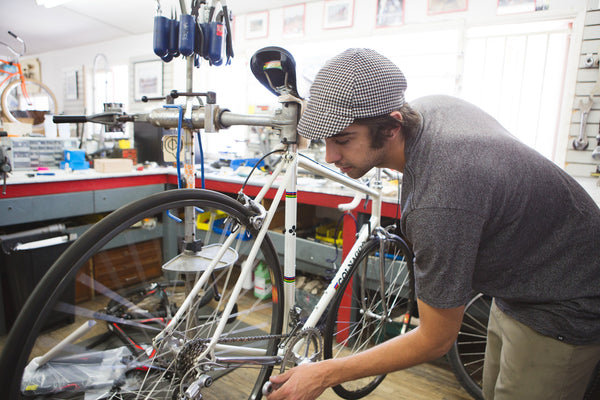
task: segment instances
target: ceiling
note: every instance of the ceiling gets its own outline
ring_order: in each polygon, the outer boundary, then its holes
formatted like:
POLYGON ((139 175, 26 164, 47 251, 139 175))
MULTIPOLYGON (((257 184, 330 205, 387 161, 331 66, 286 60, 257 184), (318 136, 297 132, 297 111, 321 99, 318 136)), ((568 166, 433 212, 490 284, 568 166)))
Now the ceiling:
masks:
MULTIPOLYGON (((153 32, 153 19, 156 9, 156 0, 73 0, 63 5, 52 8, 37 5, 35 0, 0 0, 0 41, 19 47, 20 46, 6 31, 12 31, 25 41, 28 55, 30 55, 105 41, 127 36, 153 32)), ((228 0, 227 5, 234 15, 238 15, 305 2, 308 0, 228 0)), ((171 6, 179 4, 178 0, 160 0, 164 15, 171 16, 171 6)), ((186 8, 190 6, 191 0, 185 0, 186 8)), ((7 54, 1 48, 0 54, 7 54)))

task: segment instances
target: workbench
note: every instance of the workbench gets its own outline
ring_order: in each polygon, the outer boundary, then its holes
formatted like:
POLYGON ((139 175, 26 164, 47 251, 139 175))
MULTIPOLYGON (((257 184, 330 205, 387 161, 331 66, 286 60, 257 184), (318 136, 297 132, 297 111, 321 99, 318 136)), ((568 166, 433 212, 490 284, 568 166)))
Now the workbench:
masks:
MULTIPOLYGON (((66 232, 74 237, 80 236, 99 218, 123 205, 159 192, 177 187, 177 174, 174 167, 159 167, 124 173, 100 173, 92 169, 71 171, 55 169, 38 173, 34 171, 14 171, 7 180, 6 194, 0 195, 0 234, 17 232, 68 220, 66 232), (78 223, 88 216, 93 216, 90 222, 78 223)), ((335 208, 342 203, 349 203, 353 198, 353 192, 335 183, 327 183, 323 180, 299 176, 298 183, 299 220, 305 217, 302 207, 311 206, 328 209, 341 215, 335 208)), ((322 261, 333 257, 335 250, 330 244, 301 239, 297 240, 297 268, 307 273, 320 275, 331 266, 322 261)), ((136 241, 147 243, 159 239, 162 244, 162 257, 166 261, 178 253, 176 222, 166 218, 151 231, 143 230, 136 231, 136 241)), ((234 195, 241 189, 245 177, 235 174, 229 167, 218 170, 209 169, 204 180, 206 188, 234 195)), ((246 187, 245 192, 252 196, 257 194, 267 177, 258 173, 246 187)), ((397 192, 383 203, 383 214, 393 218, 397 213, 397 192)), ((283 261, 283 235, 281 231, 271 231, 270 236, 283 261)), ((355 229, 343 229, 343 237, 346 251, 350 244, 354 242, 355 229)), ((370 203, 363 200, 353 213, 370 213, 370 203)), ((5 306, 0 303, 0 334, 6 331, 5 318, 1 313, 5 306)), ((269 200, 276 195, 277 180, 274 187, 264 197, 269 200)), ((202 184, 198 170, 195 186, 200 188, 202 184)), ((6 280, 6 266, 1 266, 0 283, 3 275, 6 280)), ((112 247, 118 250, 119 240, 110 243, 112 247)), ((29 282, 26 289, 30 291, 35 283, 29 282)), ((52 263, 40 267, 45 271, 52 263)), ((0 302, 4 297, 0 291, 0 302)), ((37 281, 41 276, 37 272, 37 281)), ((25 274, 24 269, 18 272, 25 274)))

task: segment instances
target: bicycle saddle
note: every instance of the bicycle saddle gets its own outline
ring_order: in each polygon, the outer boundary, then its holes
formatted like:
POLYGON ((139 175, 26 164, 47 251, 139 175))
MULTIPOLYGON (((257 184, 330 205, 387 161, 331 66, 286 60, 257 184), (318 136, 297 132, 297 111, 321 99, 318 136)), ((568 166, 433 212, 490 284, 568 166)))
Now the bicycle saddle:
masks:
POLYGON ((296 64, 291 54, 286 50, 280 47, 270 46, 261 49, 255 52, 250 61, 251 71, 260 83, 277 96, 284 94, 289 94, 298 97, 296 81, 296 64))

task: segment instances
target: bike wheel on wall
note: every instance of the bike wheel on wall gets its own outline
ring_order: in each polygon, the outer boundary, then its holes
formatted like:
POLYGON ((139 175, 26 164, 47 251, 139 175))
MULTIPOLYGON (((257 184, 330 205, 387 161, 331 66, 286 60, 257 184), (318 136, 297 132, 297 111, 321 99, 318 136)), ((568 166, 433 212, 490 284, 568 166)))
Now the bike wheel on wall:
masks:
MULTIPOLYGON (((212 336, 240 273, 240 267, 255 240, 256 232, 249 222, 250 212, 236 201, 222 194, 198 189, 178 189, 153 195, 125 206, 105 217, 89 229, 63 253, 42 279, 24 306, 8 337, 0 359, 0 382, 8 400, 25 396, 51 398, 86 396, 116 399, 134 398, 175 399, 187 390, 193 390, 195 384, 213 383, 200 391, 204 399, 249 399, 259 394, 273 367, 256 365, 241 367, 233 362, 213 363, 199 356, 212 336), (201 291, 195 296, 190 296, 191 305, 179 324, 170 325, 172 334, 156 339, 178 309, 226 236, 236 236, 201 291), (194 207, 198 216, 196 238, 203 241, 202 248, 180 252, 178 248, 184 235, 184 224, 173 221, 167 214, 179 216, 194 207), (50 358, 45 363, 39 356, 50 358)), ((256 258, 268 268, 273 286, 270 296, 255 296, 253 286, 244 284, 215 350, 216 357, 236 356, 241 345, 254 355, 276 355, 283 321, 283 307, 279 302, 283 287, 280 265, 271 241, 267 237, 261 244, 256 258)))
MULTIPOLYGON (((340 284, 327 316, 324 338, 324 358, 336 358, 356 354, 403 333, 403 329, 409 329, 410 318, 406 321, 407 312, 411 315, 415 308, 414 289, 413 256, 405 242, 396 235, 384 240, 384 257, 381 259, 381 239, 373 239, 366 243, 353 264, 346 279, 340 284), (382 289, 380 283, 383 277, 385 284, 382 289), (380 261, 383 261, 383 270, 381 270, 380 261)), ((373 376, 343 383, 333 388, 340 397, 347 399, 359 399, 371 393, 384 379, 385 375, 373 376)))
POLYGON ((466 305, 462 324, 456 340, 454 344, 448 353, 448 358, 453 371, 458 380, 468 393, 478 400, 483 400, 482 387, 483 371, 486 343, 487 345, 487 328, 492 300, 490 297, 479 293, 472 298, 466 305))
POLYGON ((26 90, 28 97, 23 94, 21 85, 21 81, 17 79, 10 82, 2 92, 0 100, 3 115, 11 122, 15 122, 19 123, 23 122, 32 123, 35 131, 43 128, 44 124, 45 115, 49 114, 54 115, 58 112, 56 98, 50 89, 44 83, 31 79, 25 79, 26 90))

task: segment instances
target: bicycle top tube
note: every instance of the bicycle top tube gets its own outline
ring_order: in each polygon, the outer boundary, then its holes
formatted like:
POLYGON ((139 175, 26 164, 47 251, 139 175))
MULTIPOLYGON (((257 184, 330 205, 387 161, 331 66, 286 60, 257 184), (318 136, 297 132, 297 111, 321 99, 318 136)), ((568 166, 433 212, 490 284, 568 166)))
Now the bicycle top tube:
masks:
POLYGON ((339 183, 354 190, 373 197, 374 198, 380 198, 381 194, 380 190, 374 189, 357 180, 353 179, 334 170, 302 154, 299 155, 298 162, 300 167, 316 174, 325 176, 329 180, 339 183))

